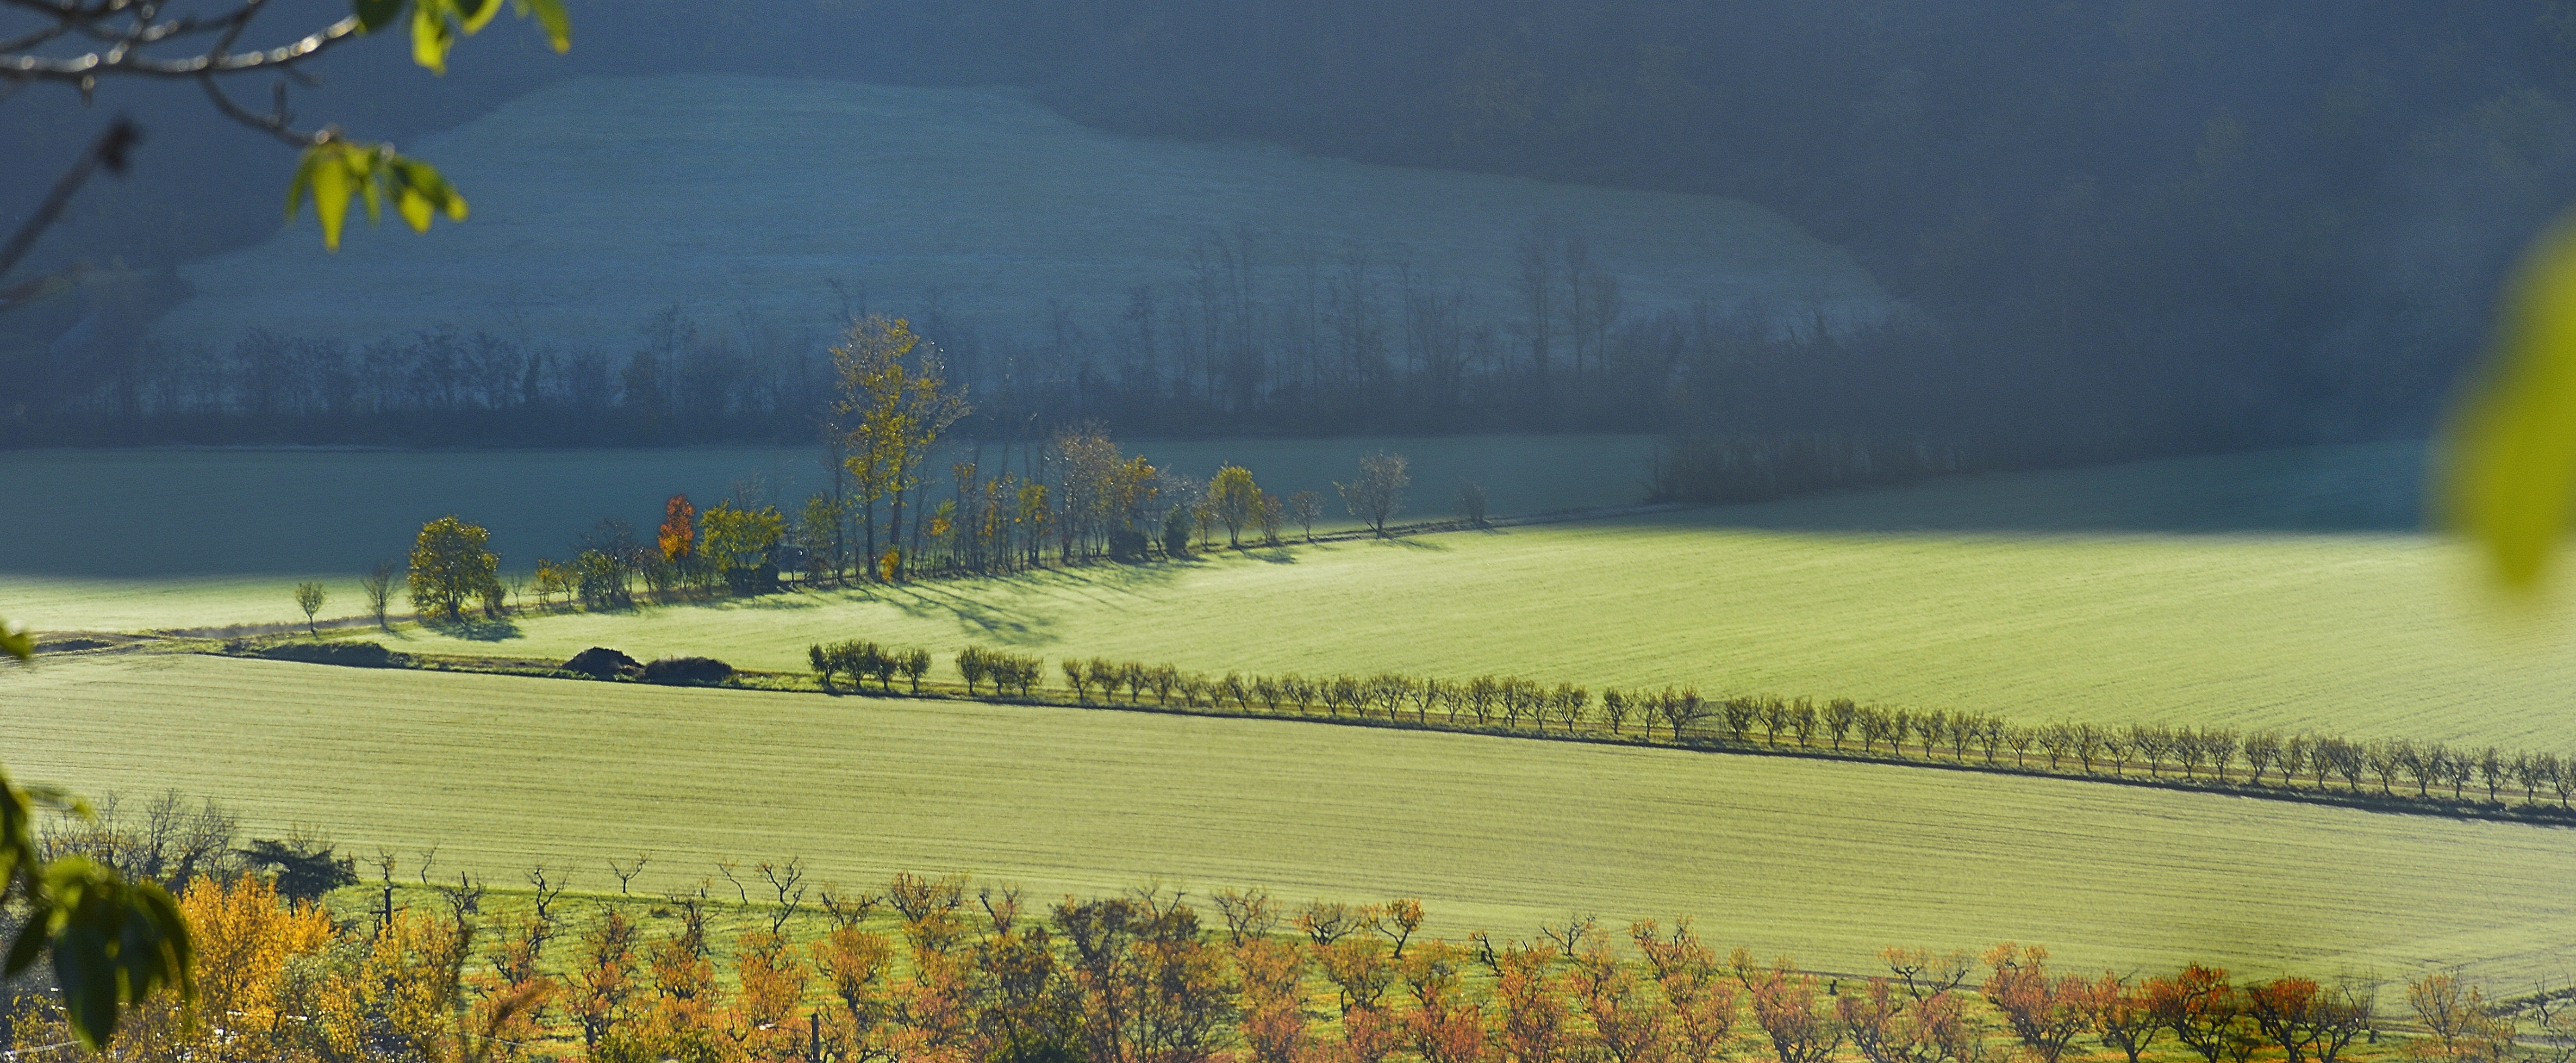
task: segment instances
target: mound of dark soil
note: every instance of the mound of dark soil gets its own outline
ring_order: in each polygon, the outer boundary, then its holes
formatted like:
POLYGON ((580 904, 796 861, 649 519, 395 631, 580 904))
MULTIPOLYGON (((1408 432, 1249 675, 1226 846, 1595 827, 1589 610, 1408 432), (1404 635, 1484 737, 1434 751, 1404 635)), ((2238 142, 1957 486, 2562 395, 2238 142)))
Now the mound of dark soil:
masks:
POLYGON ((730 665, 718 660, 702 657, 661 658, 644 667, 642 677, 647 682, 671 684, 710 684, 719 683, 730 677, 734 670, 730 665))
POLYGON ((565 670, 600 678, 611 678, 621 675, 636 675, 644 671, 641 663, 619 651, 601 647, 591 647, 574 656, 562 666, 565 670))
POLYGON ((374 642, 340 642, 306 643, 290 642, 263 647, 255 651, 258 656, 269 659, 358 667, 395 667, 404 663, 403 657, 374 642))

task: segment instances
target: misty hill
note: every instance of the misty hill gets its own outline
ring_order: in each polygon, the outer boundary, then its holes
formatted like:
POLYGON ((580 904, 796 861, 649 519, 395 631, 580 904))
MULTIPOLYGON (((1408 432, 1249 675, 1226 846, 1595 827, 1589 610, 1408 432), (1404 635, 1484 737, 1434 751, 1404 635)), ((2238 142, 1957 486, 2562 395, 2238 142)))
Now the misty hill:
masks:
POLYGON ((159 323, 160 337, 226 343, 250 328, 363 341, 448 324, 573 348, 628 349, 648 315, 678 305, 703 322, 760 321, 819 331, 844 308, 835 279, 881 308, 916 314, 935 290, 944 311, 1002 337, 1038 338, 1058 305, 1094 329, 1117 316, 1139 284, 1155 287, 1167 307, 1192 298, 1194 279, 1241 287, 1285 307, 1300 293, 1322 296, 1362 250, 1380 276, 1404 266, 1468 297, 1471 316, 1504 321, 1514 317, 1514 239, 1543 218, 1587 239, 1593 260, 1633 310, 1708 302, 1789 323, 1881 321, 1892 300, 1850 256, 1768 210, 1725 197, 1570 186, 1527 179, 1310 158, 1268 145, 1180 141, 1106 133, 1074 124, 1012 90, 918 88, 721 76, 583 77, 553 84, 404 150, 439 163, 473 201, 473 219, 420 238, 393 226, 353 233, 336 257, 322 254, 309 216, 259 245, 182 267, 196 295, 159 323))

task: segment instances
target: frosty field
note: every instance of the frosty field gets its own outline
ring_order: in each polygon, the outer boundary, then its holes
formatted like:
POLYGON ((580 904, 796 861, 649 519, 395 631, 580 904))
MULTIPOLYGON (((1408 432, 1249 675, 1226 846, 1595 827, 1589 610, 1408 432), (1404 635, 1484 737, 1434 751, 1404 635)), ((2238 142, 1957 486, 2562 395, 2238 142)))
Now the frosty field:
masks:
POLYGON ((1034 893, 1115 891, 1153 879, 1195 890, 1262 884, 1287 900, 1419 895, 1446 936, 1480 926, 1517 937, 1572 910, 1622 920, 1695 914, 1708 936, 1826 970, 1861 971, 1884 944, 1978 947, 2003 939, 2047 942, 2070 970, 2215 961, 2247 974, 2285 969, 2389 976, 2457 962, 2500 985, 2553 973, 2576 926, 2576 846, 2564 829, 2453 821, 2056 781, 1260 721, 625 686, 158 655, 60 658, 10 680, 0 711, 16 773, 97 792, 177 788, 234 802, 262 835, 302 824, 364 856, 386 846, 411 866, 433 844, 443 873, 470 869, 508 883, 535 861, 571 869, 585 889, 613 887, 603 860, 652 851, 652 886, 693 882, 718 860, 807 859, 820 881, 873 882, 897 870, 966 871, 1034 893))

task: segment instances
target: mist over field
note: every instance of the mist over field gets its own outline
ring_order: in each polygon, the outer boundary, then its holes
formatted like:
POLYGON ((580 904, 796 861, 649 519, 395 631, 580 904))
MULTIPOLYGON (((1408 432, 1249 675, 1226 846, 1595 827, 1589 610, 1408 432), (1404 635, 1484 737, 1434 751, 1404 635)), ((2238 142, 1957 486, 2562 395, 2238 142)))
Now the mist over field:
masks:
POLYGON ((2576 441, 2576 0, 2279 5, 2203 0, 1242 0, 0 0, 0 937, 0 1049, 11 1058, 410 1063, 865 1063, 2576 1063, 2576 611, 2564 570, 2576 441))

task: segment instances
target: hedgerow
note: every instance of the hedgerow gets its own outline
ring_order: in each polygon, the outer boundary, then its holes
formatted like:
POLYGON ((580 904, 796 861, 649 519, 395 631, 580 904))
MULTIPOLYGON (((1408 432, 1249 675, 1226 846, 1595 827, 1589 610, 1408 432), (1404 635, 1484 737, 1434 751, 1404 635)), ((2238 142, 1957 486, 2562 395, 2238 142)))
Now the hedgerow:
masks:
MULTIPOLYGON (((2363 739, 2317 731, 2077 722, 2023 723, 1976 712, 1879 707, 1840 697, 1824 701, 1763 695, 1708 696, 1691 686, 1590 689, 1496 674, 1459 680, 1391 674, 1225 674, 1216 677, 1166 664, 1068 657, 1058 661, 1065 696, 1040 693, 1043 658, 970 647, 956 656, 969 696, 1140 707, 1177 711, 1284 716, 1359 723, 1904 763, 2227 790, 2261 796, 2330 797, 2443 811, 2507 812, 2518 817, 2576 821, 2576 756, 2393 738, 2363 739)), ((816 646, 816 671, 830 682, 824 662, 832 647, 816 646)))

